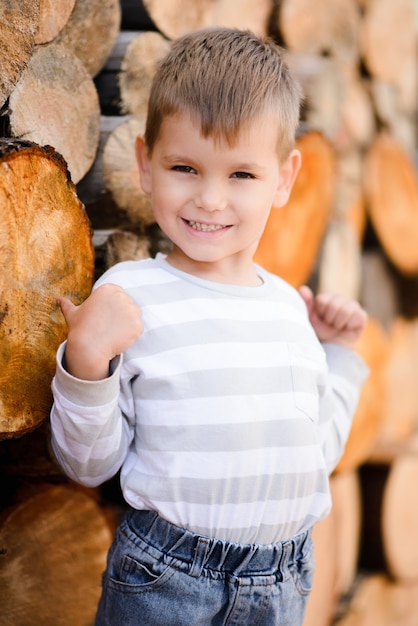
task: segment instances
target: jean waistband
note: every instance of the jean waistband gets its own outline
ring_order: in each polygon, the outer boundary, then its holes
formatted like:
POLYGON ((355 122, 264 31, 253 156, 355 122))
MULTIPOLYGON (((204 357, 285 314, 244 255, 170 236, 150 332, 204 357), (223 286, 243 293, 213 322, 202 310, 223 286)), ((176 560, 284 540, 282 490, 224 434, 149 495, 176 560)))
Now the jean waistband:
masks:
POLYGON ((310 557, 312 549, 311 529, 291 539, 269 545, 247 544, 232 543, 214 538, 199 535, 186 529, 174 525, 160 517, 155 511, 143 511, 130 509, 126 517, 126 522, 128 526, 135 535, 157 550, 190 565, 190 574, 198 576, 203 568, 233 574, 237 576, 285 574, 291 564, 298 560, 310 557))

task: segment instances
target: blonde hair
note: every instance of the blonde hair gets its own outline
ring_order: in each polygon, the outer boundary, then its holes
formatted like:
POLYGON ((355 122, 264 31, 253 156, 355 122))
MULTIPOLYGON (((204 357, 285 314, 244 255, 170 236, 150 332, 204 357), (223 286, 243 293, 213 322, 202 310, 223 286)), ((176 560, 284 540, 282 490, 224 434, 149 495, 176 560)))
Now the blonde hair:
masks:
POLYGON ((225 28, 208 28, 189 33, 172 42, 170 51, 158 66, 150 92, 145 137, 145 142, 151 153, 158 136, 163 119, 167 116, 186 112, 199 123, 203 137, 213 136, 216 140, 224 139, 232 146, 243 124, 264 113, 272 114, 277 120, 279 156, 286 159, 294 144, 296 131, 299 121, 300 104, 302 97, 300 86, 291 74, 284 61, 284 50, 268 38, 259 38, 249 31, 225 28))

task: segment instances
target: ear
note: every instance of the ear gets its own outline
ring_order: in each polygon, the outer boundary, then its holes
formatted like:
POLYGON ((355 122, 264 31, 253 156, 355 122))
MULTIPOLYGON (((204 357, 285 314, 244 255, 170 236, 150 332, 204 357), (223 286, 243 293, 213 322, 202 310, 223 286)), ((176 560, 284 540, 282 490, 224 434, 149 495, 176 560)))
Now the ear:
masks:
POLYGON ((138 165, 140 182, 142 190, 146 193, 151 193, 151 163, 148 150, 144 140, 143 136, 137 136, 136 141, 135 147, 136 151, 136 157, 138 165))
POLYGON ((274 198, 273 207, 279 208, 285 205, 288 200, 295 180, 300 168, 302 160, 300 150, 294 149, 287 158, 280 166, 280 177, 278 186, 274 198))

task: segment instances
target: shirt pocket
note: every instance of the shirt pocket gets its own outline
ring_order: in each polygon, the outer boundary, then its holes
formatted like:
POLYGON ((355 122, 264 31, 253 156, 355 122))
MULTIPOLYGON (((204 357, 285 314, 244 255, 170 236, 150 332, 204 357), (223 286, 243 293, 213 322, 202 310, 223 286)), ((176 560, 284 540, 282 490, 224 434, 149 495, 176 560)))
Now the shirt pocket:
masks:
POLYGON ((318 421, 319 417, 319 378, 323 367, 324 357, 320 348, 313 345, 294 343, 287 343, 291 371, 292 389, 296 408, 301 411, 306 415, 314 422, 318 421))

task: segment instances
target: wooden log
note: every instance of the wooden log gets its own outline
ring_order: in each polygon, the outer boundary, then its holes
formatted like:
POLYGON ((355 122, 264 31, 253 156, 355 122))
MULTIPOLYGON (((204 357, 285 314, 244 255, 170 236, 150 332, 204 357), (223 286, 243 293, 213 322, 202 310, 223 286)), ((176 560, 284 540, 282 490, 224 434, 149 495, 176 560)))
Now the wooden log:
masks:
POLYGON ((106 242, 106 255, 105 257, 106 269, 122 261, 146 259, 150 256, 150 249, 151 245, 148 237, 144 236, 140 236, 130 231, 117 231, 109 236, 106 242))
POLYGON ((370 218, 380 242, 388 257, 399 270, 407 275, 418 273, 418 180, 414 163, 408 154, 389 134, 383 132, 375 137, 368 151, 365 164, 365 187, 367 206, 370 218))
POLYGON ((364 359, 370 370, 370 374, 363 386, 361 391, 358 405, 353 420, 351 431, 342 457, 336 468, 336 473, 351 471, 356 469, 369 458, 378 439, 382 425, 382 416, 385 404, 384 370, 388 352, 388 338, 381 325, 376 319, 369 317, 366 328, 356 343, 355 350, 364 359))
POLYGON ((319 291, 340 293, 355 299, 359 298, 361 279, 361 252, 358 237, 350 221, 342 215, 331 219, 328 225, 321 251, 318 272, 319 276, 318 287, 319 291))
POLYGON ((169 42, 160 34, 156 32, 145 32, 140 34, 128 44, 121 66, 121 70, 119 76, 119 82, 122 112, 138 116, 146 116, 149 93, 153 76, 154 76, 157 62, 168 52, 169 46, 169 42))
POLYGON ((116 42, 101 71, 95 76, 94 81, 98 92, 102 116, 110 117, 122 115, 122 107, 119 82, 122 62, 129 44, 138 36, 138 32, 134 31, 121 31, 118 36, 116 42))
POLYGON ((364 158, 361 150, 356 147, 337 154, 337 167, 335 197, 333 207, 332 214, 337 217, 341 216, 348 220, 352 227, 356 235, 358 242, 362 243, 366 227, 367 218, 365 200, 363 186, 364 164, 364 158))
POLYGON ((336 142, 336 146, 341 151, 351 150, 357 148, 364 149, 370 144, 376 132, 376 123, 374 107, 374 102, 370 94, 369 85, 364 78, 360 77, 357 67, 346 66, 341 68, 344 78, 344 95, 342 107, 342 127, 336 142))
POLYGON ((323 56, 335 57, 345 65, 355 66, 359 57, 359 44, 358 40, 360 16, 357 5, 350 0, 322 0, 315 2, 314 9, 310 0, 282 0, 279 15, 279 29, 287 46, 292 50, 323 56))
POLYGON ((382 533, 386 559, 389 571, 396 580, 418 582, 418 499, 412 495, 411 490, 418 484, 418 441, 416 437, 410 439, 407 445, 393 460, 385 487, 382 505, 382 533))
POLYGON ((273 0, 240 0, 239 6, 235 0, 220 0, 216 6, 216 12, 213 20, 215 25, 245 29, 249 29, 259 36, 266 36, 268 29, 268 22, 273 9, 273 0))
POLYGON ((268 21, 273 8, 273 2, 269 0, 241 0, 238 6, 235 0, 201 0, 197 3, 192 0, 143 0, 144 5, 151 20, 158 30, 168 38, 173 39, 187 32, 199 29, 208 26, 222 26, 249 29, 261 36, 267 34, 268 21))
POLYGON ((38 28, 40 11, 40 0, 10 0, 0 5, 0 107, 4 104, 12 91, 21 73, 32 55, 35 44, 35 34, 38 28))
POLYGON ((416 17, 412 0, 399 0, 395 3, 391 0, 366 0, 365 5, 365 11, 361 24, 361 51, 364 62, 371 75, 396 86, 399 98, 400 109, 416 115, 417 107, 418 74, 417 33, 416 17))
POLYGON ((106 519, 93 498, 68 486, 63 485, 47 488, 13 509, 0 528, 0 586, 2 599, 0 614, 0 625, 25 626, 36 623, 47 625, 60 624, 64 626, 88 625, 93 623, 100 592, 100 583, 112 534, 106 519))
POLYGON ((55 367, 55 354, 59 344, 66 336, 66 325, 56 302, 59 295, 66 295, 79 303, 90 293, 94 271, 94 259, 89 221, 72 185, 64 160, 51 148, 13 139, 0 141, 0 229, 2 245, 0 253, 0 439, 20 436, 34 429, 47 418, 52 400, 50 386, 55 367))
POLYGON ((354 471, 331 476, 330 483, 333 502, 333 506, 330 514, 327 518, 316 524, 313 530, 313 536, 316 566, 311 594, 308 603, 303 626, 331 626, 336 612, 339 596, 348 591, 352 584, 357 570, 357 562, 359 549, 361 518, 361 502, 358 474, 354 471))
POLYGON ((62 44, 76 56, 81 61, 91 77, 96 76, 104 65, 118 37, 121 21, 121 8, 118 0, 77 0, 74 9, 68 21, 57 37, 55 41, 62 44))
POLYGON ((61 0, 58 4, 52 0, 40 0, 40 14, 39 23, 35 38, 35 44, 44 44, 53 40, 65 26, 73 10, 77 0, 61 0))
POLYGON ((336 567, 336 527, 334 515, 330 514, 329 516, 314 526, 313 533, 313 539, 315 554, 315 561, 316 565, 313 582, 312 590, 309 598, 303 623, 303 626, 331 626, 333 616, 335 611, 337 598, 335 589, 336 567))
POLYGON ((50 145, 63 155, 68 164, 72 179, 76 184, 90 168, 94 160, 99 140, 100 114, 99 101, 94 83, 79 59, 63 46, 54 42, 36 49, 10 97, 10 124, 13 137, 21 137, 42 145, 50 145))
POLYGON ((292 71, 301 84, 305 96, 305 100, 302 112, 302 118, 309 130, 314 130, 324 135, 333 145, 341 143, 341 136, 346 140, 347 131, 344 126, 343 112, 344 107, 345 78, 337 59, 330 57, 321 57, 316 54, 289 50, 286 55, 286 61, 292 71))
POLYGON ((77 193, 80 199, 85 206, 94 230, 106 230, 118 228, 122 228, 130 222, 124 210, 118 207, 111 195, 110 191, 106 187, 103 171, 103 152, 108 139, 113 130, 118 126, 128 121, 129 116, 100 116, 100 137, 95 159, 91 168, 83 178, 77 185, 77 193))
POLYGON ((362 489, 363 517, 360 557, 360 567, 370 570, 384 572, 399 583, 418 583, 418 540, 416 530, 418 519, 418 508, 416 500, 413 496, 413 487, 418 479, 418 441, 415 433, 406 442, 377 446, 368 462, 361 467, 360 472, 362 489))
POLYGON ((385 445, 405 441, 413 432, 418 422, 418 414, 416 370, 417 362, 416 351, 417 345, 413 338, 413 323, 397 315, 393 320, 388 335, 389 340, 387 357, 383 372, 385 391, 385 402, 382 408, 382 424, 377 443, 385 445))
POLYGON ((349 593, 355 580, 358 569, 358 562, 360 546, 360 536, 362 520, 361 491, 359 475, 357 469, 333 474, 330 481, 333 504, 333 508, 331 513, 334 517, 336 539, 335 540, 336 569, 334 587, 337 598, 349 593))
POLYGON ((364 307, 370 316, 375 318, 381 324, 385 331, 389 332, 394 319, 399 313, 399 298, 393 274, 386 258, 381 250, 362 250, 362 279, 360 299, 364 307))
POLYGON ((418 608, 418 583, 407 584, 395 582, 382 573, 375 574, 360 576, 346 612, 334 622, 334 626, 415 626, 417 622, 418 608))
POLYGON ((219 0, 200 0, 200 2, 195 2, 195 0, 143 0, 143 4, 150 18, 160 32, 168 38, 173 39, 187 32, 199 29, 212 23, 217 4, 219 0))
POLYGON ((373 77, 370 83, 370 88, 376 113, 379 123, 403 148, 413 158, 415 153, 417 142, 417 110, 411 111, 402 111, 399 92, 395 84, 373 77))
POLYGON ((302 154, 302 165, 287 205, 281 208, 273 208, 255 255, 255 261, 268 270, 281 276, 295 286, 299 286, 307 280, 313 270, 328 221, 332 206, 334 190, 336 162, 334 152, 329 142, 319 133, 311 131, 300 137, 296 143, 302 154))
POLYGON ((155 221, 149 196, 144 193, 140 187, 138 167, 136 159, 135 144, 136 137, 144 132, 145 122, 144 118, 134 117, 116 127, 110 134, 103 151, 103 173, 106 187, 111 193, 118 207, 125 210, 132 223, 136 224, 138 228, 141 229, 155 221))

